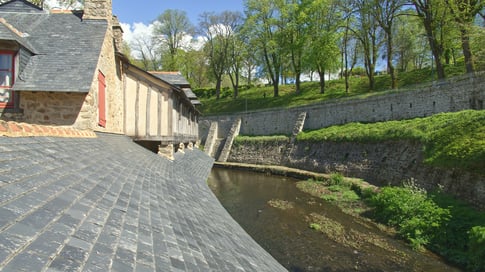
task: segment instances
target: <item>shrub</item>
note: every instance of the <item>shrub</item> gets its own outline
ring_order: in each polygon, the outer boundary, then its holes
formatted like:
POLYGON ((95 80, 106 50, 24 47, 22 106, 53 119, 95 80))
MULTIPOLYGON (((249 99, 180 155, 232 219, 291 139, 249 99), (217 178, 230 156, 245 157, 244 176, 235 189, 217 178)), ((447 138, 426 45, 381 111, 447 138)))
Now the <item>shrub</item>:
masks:
POLYGON ((377 194, 370 199, 370 203, 374 210, 376 219, 384 223, 397 228, 399 235, 409 241, 415 249, 420 249, 431 242, 436 232, 442 224, 449 220, 449 210, 441 208, 428 197, 425 191, 418 189, 413 186, 406 186, 404 187, 385 187, 377 194))
POLYGON ((339 173, 332 173, 330 176, 329 181, 329 185, 344 185, 345 183, 345 179, 343 175, 339 173))
POLYGON ((473 271, 481 271, 485 270, 485 226, 474 226, 469 232, 469 241, 470 259, 470 263, 468 268, 473 271))

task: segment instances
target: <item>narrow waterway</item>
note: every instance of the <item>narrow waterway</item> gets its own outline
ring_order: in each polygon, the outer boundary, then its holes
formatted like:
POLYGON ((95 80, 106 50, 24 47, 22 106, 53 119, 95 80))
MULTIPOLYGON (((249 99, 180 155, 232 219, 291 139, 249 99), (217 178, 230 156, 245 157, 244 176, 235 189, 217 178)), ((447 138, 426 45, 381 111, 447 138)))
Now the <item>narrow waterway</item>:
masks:
POLYGON ((431 271, 461 271, 448 265, 438 258, 430 253, 419 253, 412 250, 404 243, 391 237, 391 235, 378 229, 375 225, 364 220, 343 213, 335 206, 300 191, 296 187, 296 180, 288 178, 244 171, 214 168, 208 180, 208 184, 221 203, 236 221, 264 248, 276 259, 290 271, 431 271), (328 235, 310 228, 311 217, 317 214, 340 229, 340 237, 328 235), (290 205, 287 209, 275 208, 267 203, 271 200, 281 200, 290 205))

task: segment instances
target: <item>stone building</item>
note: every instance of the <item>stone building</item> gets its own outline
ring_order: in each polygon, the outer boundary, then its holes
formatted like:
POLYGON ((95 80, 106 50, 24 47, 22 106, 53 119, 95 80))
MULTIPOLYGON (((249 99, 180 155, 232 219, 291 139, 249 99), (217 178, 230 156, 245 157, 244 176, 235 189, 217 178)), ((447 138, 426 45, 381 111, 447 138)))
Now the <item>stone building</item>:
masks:
POLYGON ((173 152, 172 146, 196 141, 198 136, 198 117, 200 113, 182 88, 135 67, 120 52, 122 41, 122 30, 117 19, 112 13, 112 0, 86 0, 84 11, 47 11, 25 0, 13 0, 0 5, 0 120, 22 122, 32 124, 68 126, 78 129, 129 135, 136 140, 169 148, 169 153, 173 152))

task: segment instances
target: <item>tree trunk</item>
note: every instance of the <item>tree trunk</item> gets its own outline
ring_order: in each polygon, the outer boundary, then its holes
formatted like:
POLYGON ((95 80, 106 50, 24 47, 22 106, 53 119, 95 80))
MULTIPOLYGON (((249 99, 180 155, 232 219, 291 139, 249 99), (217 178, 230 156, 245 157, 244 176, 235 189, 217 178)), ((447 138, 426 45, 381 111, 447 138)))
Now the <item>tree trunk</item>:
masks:
POLYGON ((319 81, 320 87, 320 94, 324 94, 325 92, 325 71, 323 70, 319 71, 318 72, 318 73, 320 77, 320 83, 319 81))
POLYGON ((273 81, 273 88, 274 92, 273 96, 276 97, 280 96, 279 95, 279 78, 275 79, 273 81))
POLYGON ((431 23, 429 20, 423 19, 426 32, 430 46, 434 59, 438 76, 438 79, 443 79, 446 77, 445 74, 444 67, 441 60, 443 50, 441 46, 437 40, 433 32, 432 25, 432 21, 431 23))
POLYGON ((216 98, 217 100, 220 99, 221 85, 221 81, 223 81, 219 78, 217 78, 216 81, 216 98))
POLYGON ((461 38, 463 53, 465 61, 465 65, 467 73, 473 73, 474 71, 474 63, 473 56, 470 45, 470 41, 469 32, 466 28, 467 27, 462 27, 460 33, 461 31, 461 38))
POLYGON ((301 94, 301 72, 297 72, 296 75, 296 85, 295 83, 296 89, 296 94, 301 94))
POLYGON ((391 87, 392 89, 396 89, 398 85, 397 79, 396 70, 393 64, 393 57, 392 59, 393 53, 393 46, 392 33, 387 33, 388 38, 387 41, 387 64, 391 79, 391 87))

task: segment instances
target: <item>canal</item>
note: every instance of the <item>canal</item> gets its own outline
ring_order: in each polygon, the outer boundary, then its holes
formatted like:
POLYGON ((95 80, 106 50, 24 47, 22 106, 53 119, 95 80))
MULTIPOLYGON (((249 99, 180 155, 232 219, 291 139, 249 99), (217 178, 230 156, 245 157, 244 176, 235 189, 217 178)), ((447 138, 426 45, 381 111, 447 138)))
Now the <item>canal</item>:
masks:
POLYGON ((461 271, 448 265, 442 260, 429 252, 421 253, 413 251, 408 245, 401 241, 393 238, 391 234, 380 229, 374 224, 366 220, 343 213, 340 209, 329 203, 302 192, 296 188, 296 180, 289 178, 245 171, 215 168, 211 172, 208 182, 209 186, 225 208, 231 215, 246 231, 256 241, 276 259, 290 271, 441 271, 461 271), (310 228, 311 217, 323 218, 329 229, 325 234, 310 228), (286 203, 285 208, 277 207, 268 203, 286 203))

